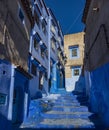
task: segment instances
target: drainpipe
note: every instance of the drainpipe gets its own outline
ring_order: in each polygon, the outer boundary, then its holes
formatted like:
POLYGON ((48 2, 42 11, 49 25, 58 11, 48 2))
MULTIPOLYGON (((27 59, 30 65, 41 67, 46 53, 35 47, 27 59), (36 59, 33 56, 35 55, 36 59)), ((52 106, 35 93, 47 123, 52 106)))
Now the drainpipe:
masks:
MULTIPOLYGON (((50 82, 50 70, 51 72, 50 67, 50 51, 51 47, 50 40, 51 34, 50 30, 51 22, 51 17, 49 15, 48 22, 48 66, 49 64, 48 69, 48 79, 50 82)), ((48 84, 48 87, 50 87, 50 84, 48 84)))
POLYGON ((12 111, 13 107, 13 96, 14 86, 15 76, 14 78, 15 70, 15 66, 13 65, 11 65, 11 75, 10 88, 9 99, 9 103, 8 116, 8 120, 12 120, 12 113, 13 109, 12 111))

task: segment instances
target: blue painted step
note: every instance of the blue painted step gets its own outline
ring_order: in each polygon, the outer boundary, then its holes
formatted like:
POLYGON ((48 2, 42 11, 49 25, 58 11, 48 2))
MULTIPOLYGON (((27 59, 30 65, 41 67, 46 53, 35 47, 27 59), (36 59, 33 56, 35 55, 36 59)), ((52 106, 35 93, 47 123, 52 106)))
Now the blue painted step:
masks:
POLYGON ((81 115, 73 114, 67 114, 69 115, 63 114, 42 114, 41 116, 47 119, 66 119, 66 118, 70 119, 74 118, 73 119, 81 118, 82 119, 89 119, 87 118, 93 114, 89 113, 87 114, 79 114, 81 115))
POLYGON ((53 107, 52 110, 59 111, 63 111, 67 110, 73 112, 78 112, 76 111, 81 112, 87 112, 88 110, 88 108, 86 107, 78 107, 70 108, 58 107, 53 107))

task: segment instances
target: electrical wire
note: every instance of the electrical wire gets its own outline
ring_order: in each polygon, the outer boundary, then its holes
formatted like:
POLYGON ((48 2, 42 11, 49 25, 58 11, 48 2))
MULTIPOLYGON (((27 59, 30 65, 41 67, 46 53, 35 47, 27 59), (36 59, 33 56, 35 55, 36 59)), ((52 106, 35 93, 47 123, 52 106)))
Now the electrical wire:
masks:
POLYGON ((69 28, 67 29, 66 34, 71 30, 74 25, 80 17, 82 13, 83 8, 79 13, 78 15, 73 22, 69 28))

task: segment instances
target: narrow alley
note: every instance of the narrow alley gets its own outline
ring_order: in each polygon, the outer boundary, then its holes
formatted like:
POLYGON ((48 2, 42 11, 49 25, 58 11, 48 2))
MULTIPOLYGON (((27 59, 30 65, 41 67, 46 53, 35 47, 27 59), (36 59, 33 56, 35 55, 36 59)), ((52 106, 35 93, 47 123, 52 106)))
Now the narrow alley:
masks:
MULTIPOLYGON (((24 122, 21 126, 21 130, 26 129, 33 129, 38 128, 43 129, 47 128, 45 129, 51 128, 56 129, 61 128, 61 129, 65 128, 82 129, 102 129, 102 126, 99 120, 93 113, 89 112, 87 105, 88 105, 87 98, 82 95, 84 94, 79 93, 77 94, 69 93, 63 94, 52 94, 52 95, 47 98, 49 99, 43 99, 50 102, 51 102, 52 106, 51 104, 52 108, 51 109, 40 112, 40 113, 38 116, 37 113, 39 111, 34 110, 35 107, 33 108, 31 113, 32 116, 29 116, 29 119, 24 122), (35 111, 34 113, 33 115, 33 111, 35 111), (31 117, 33 116, 34 114, 34 117, 31 117)), ((32 106, 34 106, 33 103, 32 106)))
POLYGON ((27 130, 50 129, 60 129, 85 130, 109 130, 109 19, 108 21, 109 13, 109 0, 32 0, 0 0, 0 130, 27 130))

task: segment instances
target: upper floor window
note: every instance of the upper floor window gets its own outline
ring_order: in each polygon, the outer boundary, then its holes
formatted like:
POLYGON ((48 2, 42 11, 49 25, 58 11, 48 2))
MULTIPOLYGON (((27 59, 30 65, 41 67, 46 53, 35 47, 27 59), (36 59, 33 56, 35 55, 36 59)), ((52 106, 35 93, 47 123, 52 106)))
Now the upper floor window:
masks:
POLYGON ((57 33, 56 32, 55 26, 56 26, 53 20, 51 22, 51 27, 50 28, 53 34, 57 33))
POLYGON ((48 74, 46 70, 44 77, 45 75, 45 80, 47 80, 47 79, 48 75, 47 77, 48 74))
POLYGON ((32 62, 31 68, 31 72, 35 77, 37 74, 37 68, 32 62))
POLYGON ((36 0, 38 1, 39 8, 40 7, 42 10, 43 6, 40 0, 36 0))
POLYGON ((39 41, 40 43, 41 39, 38 33, 36 33, 34 37, 34 47, 37 51, 39 47, 39 41))
POLYGON ((44 33, 45 35, 47 31, 46 29, 46 26, 47 24, 45 20, 43 18, 42 23, 42 30, 44 33))
POLYGON ((23 24, 24 22, 24 15, 22 10, 19 6, 19 14, 18 14, 20 19, 23 24))
POLYGON ((44 58, 46 54, 45 51, 46 53, 47 48, 45 44, 45 42, 44 44, 41 40, 40 44, 41 54, 42 58, 44 58))
POLYGON ((76 46, 69 46, 70 53, 70 57, 71 59, 74 58, 79 58, 79 49, 78 45, 76 46))
POLYGON ((56 46, 56 41, 54 37, 52 37, 51 40, 51 47, 55 52, 56 46))
POLYGON ((41 55, 43 59, 44 57, 44 50, 45 49, 41 48, 41 55))
POLYGON ((72 69, 72 76, 79 76, 81 73, 81 66, 73 66, 72 69))
POLYGON ((48 58, 48 50, 46 48, 45 53, 46 58, 48 58))
POLYGON ((34 17, 36 22, 39 27, 40 27, 40 19, 41 13, 38 6, 36 5, 38 4, 36 4, 34 12, 34 17))

